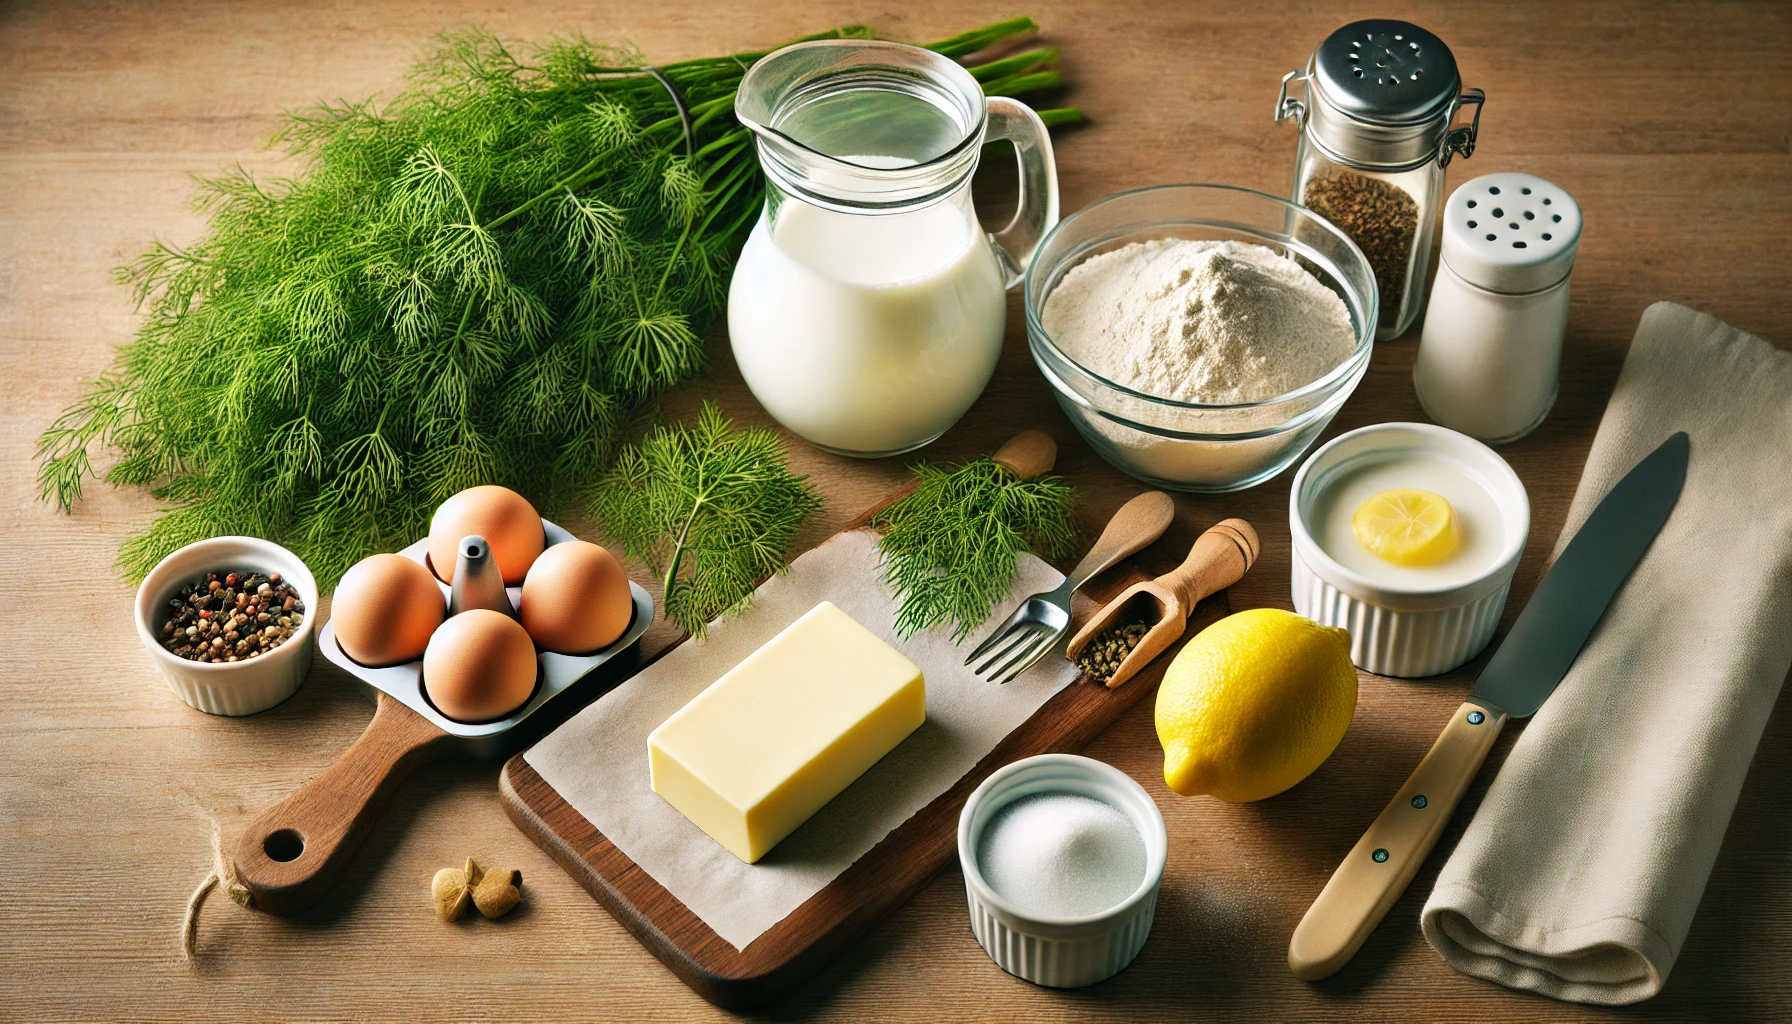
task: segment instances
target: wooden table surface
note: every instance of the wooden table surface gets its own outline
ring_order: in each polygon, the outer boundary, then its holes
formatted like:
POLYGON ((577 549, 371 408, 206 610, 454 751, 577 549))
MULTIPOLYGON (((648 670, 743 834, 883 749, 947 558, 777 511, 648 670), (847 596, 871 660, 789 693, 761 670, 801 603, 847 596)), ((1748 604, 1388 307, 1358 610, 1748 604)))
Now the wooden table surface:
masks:
MULTIPOLYGON (((11 1, 0 12, 0 502, 0 619, 13 655, 0 662, 0 934, 0 1019, 718 1019, 508 823, 498 804, 495 763, 439 763, 410 781, 332 897, 309 918, 278 920, 214 899, 202 916, 196 963, 181 961, 175 935, 186 896, 209 869, 208 830, 214 817, 227 835, 331 761, 364 727, 371 706, 322 659, 293 700, 251 719, 212 718, 185 707, 160 681, 130 627, 132 592, 110 567, 117 545, 152 518, 148 496, 101 486, 69 517, 34 500, 33 439, 133 331, 133 310, 110 273, 155 238, 195 238, 188 173, 280 166, 259 148, 281 109, 388 89, 434 32, 476 21, 514 39, 578 30, 597 40, 632 40, 655 60, 718 54, 861 20, 896 38, 930 39, 1028 10, 1064 50, 1070 98, 1094 123, 1060 136, 1056 150, 1067 212, 1112 191, 1159 182, 1216 181, 1282 192, 1290 178, 1294 137, 1269 117, 1279 78, 1335 26, 1363 16, 1407 16, 1443 36, 1489 99, 1479 151, 1451 179, 1507 168, 1539 173, 1575 193, 1586 213, 1558 408, 1537 433, 1504 451, 1531 491, 1535 522, 1507 619, 1534 587, 1639 314, 1654 299, 1676 299, 1783 345, 1792 343, 1792 104, 1792 9, 1782 4, 1137 2, 1121 5, 924 0, 899 5, 790 0, 778 4, 419 0, 264 3, 11 1), (524 871, 527 902, 503 922, 439 923, 425 895, 432 871, 467 856, 524 871)), ((1465 814, 1356 961, 1325 984, 1295 982, 1283 965, 1287 937, 1325 877, 1417 761, 1469 684, 1459 673, 1418 683, 1364 677, 1356 721, 1332 760, 1292 792, 1252 806, 1176 797, 1164 788, 1148 704, 1138 707, 1086 750, 1139 778, 1164 807, 1173 845, 1155 932, 1137 963, 1114 980, 1077 993, 1038 990, 995 969, 968 932, 959 873, 950 869, 772 1015, 822 1019, 1436 1020, 1767 1019, 1792 1017, 1792 705, 1784 700, 1768 727, 1684 952, 1661 997, 1623 1012, 1556 1003, 1455 974, 1419 936, 1416 915, 1465 814)), ((978 406, 926 454, 949 459, 985 451, 1019 423, 1053 429, 1093 525, 1138 489, 1075 440, 1026 356, 1015 308, 999 374, 978 406)), ((1288 606, 1287 474, 1246 494, 1179 499, 1179 521, 1158 562, 1223 515, 1248 516, 1265 538, 1263 561, 1232 593, 1233 607, 1288 606)), ((823 537, 904 479, 901 463, 856 463, 795 446, 794 457, 829 499, 809 537, 823 537)), ((1367 377, 1330 429, 1422 417, 1408 381, 1416 338, 1379 345, 1367 377)), ((741 384, 718 330, 713 374, 672 403, 677 412, 712 394, 743 421, 768 422, 741 384)))

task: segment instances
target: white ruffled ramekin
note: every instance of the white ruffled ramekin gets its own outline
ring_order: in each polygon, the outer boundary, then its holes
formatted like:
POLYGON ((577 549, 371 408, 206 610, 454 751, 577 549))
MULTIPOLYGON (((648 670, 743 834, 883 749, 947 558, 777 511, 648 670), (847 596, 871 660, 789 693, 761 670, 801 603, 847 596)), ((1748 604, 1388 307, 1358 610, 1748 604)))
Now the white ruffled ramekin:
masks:
POLYGON ((1464 434, 1428 423, 1381 423, 1344 433, 1316 451, 1299 470, 1291 487, 1289 517, 1293 541, 1292 597, 1296 612, 1324 625, 1347 629, 1350 635, 1352 661, 1360 668, 1382 676, 1421 677, 1444 673, 1474 658, 1493 637, 1528 535, 1531 511, 1524 486, 1506 462, 1490 448, 1464 434), (1495 500, 1507 534, 1498 561, 1482 574, 1445 589, 1414 589, 1378 583, 1340 564, 1321 549, 1308 522, 1317 498, 1338 474, 1398 456, 1408 450, 1449 459, 1475 474, 1495 500))
POLYGON ((981 945, 1004 971, 1039 985, 1065 988, 1087 986, 1113 976, 1133 961, 1149 935, 1167 856, 1167 832, 1162 814, 1148 793, 1128 775, 1105 763, 1071 754, 1045 754, 1019 760, 992 773, 970 796, 960 816, 957 837, 960 864, 964 875, 972 930, 981 945), (976 863, 976 847, 989 818, 1014 800, 1042 792, 1072 793, 1097 799, 1125 812, 1141 834, 1146 850, 1145 876, 1137 890, 1113 908, 1087 917, 1052 919, 1034 917, 997 895, 983 878, 976 863))
POLYGON ((254 537, 226 536, 196 542, 171 553, 151 570, 140 587, 135 605, 136 629, 151 657, 173 691, 192 707, 211 714, 234 716, 251 715, 277 705, 292 695, 307 675, 313 659, 320 599, 313 574, 297 556, 280 545, 254 537), (232 571, 240 569, 279 574, 294 586, 304 604, 304 617, 296 633, 271 651, 253 659, 221 664, 195 662, 180 658, 161 646, 158 633, 167 618, 167 603, 181 587, 213 571, 232 571))

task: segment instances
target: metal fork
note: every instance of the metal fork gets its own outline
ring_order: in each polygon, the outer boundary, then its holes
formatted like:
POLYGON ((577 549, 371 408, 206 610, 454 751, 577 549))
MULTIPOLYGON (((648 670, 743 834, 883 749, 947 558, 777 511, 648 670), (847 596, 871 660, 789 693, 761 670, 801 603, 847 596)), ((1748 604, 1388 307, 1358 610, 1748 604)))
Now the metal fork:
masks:
POLYGON ((975 673, 1004 684, 1029 669, 1069 631, 1071 595, 1090 578, 1154 542, 1166 532, 1174 516, 1174 501, 1162 491, 1150 491, 1132 498, 1115 513, 1090 551, 1053 591, 1036 593, 1025 600, 964 659, 975 673))

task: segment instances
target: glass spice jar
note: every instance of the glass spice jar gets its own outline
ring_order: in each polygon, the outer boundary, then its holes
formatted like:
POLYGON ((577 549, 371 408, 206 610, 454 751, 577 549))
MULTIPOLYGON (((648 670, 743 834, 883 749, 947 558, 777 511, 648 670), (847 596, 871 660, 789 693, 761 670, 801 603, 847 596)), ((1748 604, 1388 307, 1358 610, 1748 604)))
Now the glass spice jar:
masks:
POLYGON ((1472 156, 1484 94, 1479 88, 1463 91, 1454 55, 1436 36, 1410 23, 1392 20, 1365 20, 1346 25, 1324 39, 1305 67, 1284 76, 1276 110, 1276 122, 1294 119, 1300 128, 1292 199, 1335 224, 1362 249, 1376 276, 1380 297, 1378 341, 1399 336, 1411 326, 1421 308, 1434 229, 1443 194, 1444 169, 1454 155, 1472 156), (1462 106, 1475 106, 1473 122, 1459 126, 1454 123, 1462 106), (1288 95, 1293 82, 1304 85, 1305 100, 1288 95))

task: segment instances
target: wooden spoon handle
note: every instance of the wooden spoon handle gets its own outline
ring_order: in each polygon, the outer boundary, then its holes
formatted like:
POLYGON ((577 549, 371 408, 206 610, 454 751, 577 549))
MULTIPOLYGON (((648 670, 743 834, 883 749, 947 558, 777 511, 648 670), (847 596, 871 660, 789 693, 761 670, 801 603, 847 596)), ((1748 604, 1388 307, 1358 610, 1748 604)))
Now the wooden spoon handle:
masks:
POLYGON ((371 824, 404 777, 445 750, 450 736, 382 691, 374 717, 364 732, 336 762, 257 818, 239 840, 233 860, 237 878, 245 885, 256 908, 282 915, 296 914, 312 906, 332 887, 368 833, 371 824))
POLYGON ((1191 613, 1200 600, 1235 583, 1254 563, 1260 550, 1260 542, 1254 528, 1244 519, 1230 518, 1210 528, 1199 537, 1185 562, 1156 581, 1177 596, 1185 616, 1191 613))
POLYGON ((1032 479, 1050 471, 1055 465, 1057 446, 1049 434, 1040 429, 1030 429, 1016 435, 1001 446, 991 458, 1012 471, 1022 480, 1032 479))
POLYGON ((1351 959, 1410 882, 1443 831, 1459 801, 1478 772, 1508 718, 1502 710, 1470 701, 1463 703, 1418 767, 1341 863, 1293 933, 1287 958, 1294 976, 1311 981, 1329 977, 1351 959))
POLYGON ((1085 557, 1072 569, 1067 578, 1072 592, 1090 578, 1122 559, 1144 549, 1163 535, 1173 521, 1175 506, 1169 495, 1160 491, 1149 491, 1136 496, 1121 506, 1110 519, 1096 542, 1085 557))

